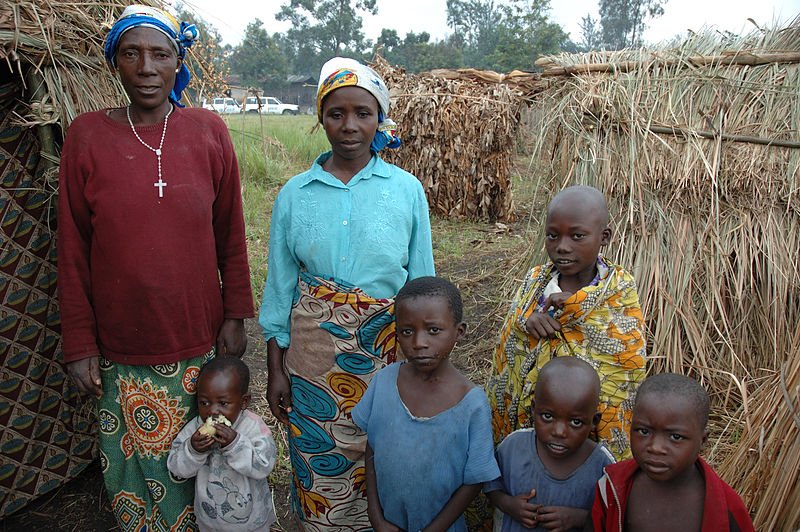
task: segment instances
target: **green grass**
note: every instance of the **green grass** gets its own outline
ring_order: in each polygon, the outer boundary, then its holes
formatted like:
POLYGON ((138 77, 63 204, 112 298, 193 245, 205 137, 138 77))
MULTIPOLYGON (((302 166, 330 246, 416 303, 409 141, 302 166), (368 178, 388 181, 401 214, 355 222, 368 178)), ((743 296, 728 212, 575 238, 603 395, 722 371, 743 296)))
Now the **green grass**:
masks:
POLYGON ((319 154, 329 149, 329 144, 321 128, 313 129, 317 118, 313 116, 234 115, 225 117, 238 159, 243 187, 244 214, 253 291, 256 301, 260 301, 267 269, 267 251, 272 205, 280 187, 293 176, 309 168, 319 154))
POLYGON ((254 115, 243 115, 225 116, 238 158, 243 181, 253 180, 262 183, 282 184, 292 176, 308 168, 315 158, 321 153, 329 149, 329 144, 321 128, 314 129, 317 117, 305 115, 292 116, 254 115))

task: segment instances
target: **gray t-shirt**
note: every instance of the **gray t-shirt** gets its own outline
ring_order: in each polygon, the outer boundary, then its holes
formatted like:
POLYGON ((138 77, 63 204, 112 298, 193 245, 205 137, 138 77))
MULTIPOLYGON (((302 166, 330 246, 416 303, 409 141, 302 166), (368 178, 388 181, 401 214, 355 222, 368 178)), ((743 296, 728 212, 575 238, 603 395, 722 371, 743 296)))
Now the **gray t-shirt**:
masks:
MULTIPOLYGON (((534 429, 528 428, 515 431, 506 437, 496 449, 496 458, 501 471, 501 477, 484 484, 483 491, 487 493, 498 489, 511 496, 528 493, 535 487, 537 495, 531 502, 548 506, 564 506, 591 510, 597 481, 603 474, 603 468, 615 461, 610 452, 602 445, 597 445, 590 456, 567 479, 558 479, 552 476, 540 460, 536 448, 536 438, 534 429)), ((495 511, 494 530, 505 532, 531 531, 501 512, 495 511)), ((544 531, 540 526, 532 530, 544 531)))

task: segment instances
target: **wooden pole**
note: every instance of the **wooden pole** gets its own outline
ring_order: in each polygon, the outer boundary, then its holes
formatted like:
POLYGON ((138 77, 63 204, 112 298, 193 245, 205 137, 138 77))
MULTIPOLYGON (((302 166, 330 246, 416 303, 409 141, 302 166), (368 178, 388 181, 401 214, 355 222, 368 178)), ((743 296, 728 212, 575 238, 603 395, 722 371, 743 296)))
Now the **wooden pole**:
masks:
POLYGON ((800 141, 783 140, 743 135, 738 135, 723 133, 716 133, 711 131, 701 130, 688 130, 681 128, 652 125, 647 128, 655 133, 687 138, 693 136, 697 136, 709 139, 719 139, 723 141, 742 142, 770 146, 774 146, 798 149, 800 148, 800 141))
POLYGON ((578 75, 592 73, 625 72, 645 67, 675 65, 683 63, 695 66, 718 65, 731 65, 754 66, 775 63, 800 63, 800 52, 783 52, 756 54, 746 52, 738 53, 729 52, 721 55, 711 56, 692 56, 680 59, 661 59, 655 56, 653 60, 625 61, 617 63, 589 63, 559 67, 553 65, 551 58, 541 58, 536 61, 535 65, 543 68, 542 77, 578 75))

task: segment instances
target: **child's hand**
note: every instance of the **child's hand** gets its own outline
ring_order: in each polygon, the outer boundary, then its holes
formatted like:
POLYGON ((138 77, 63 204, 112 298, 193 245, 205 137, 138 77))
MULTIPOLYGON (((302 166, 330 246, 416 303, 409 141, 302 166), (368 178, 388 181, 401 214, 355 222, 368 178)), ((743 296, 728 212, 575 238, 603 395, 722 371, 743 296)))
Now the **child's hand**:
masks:
POLYGON ((374 523, 371 519, 371 523, 375 532, 403 532, 403 529, 400 528, 382 517, 374 523))
MULTIPOLYGON (((216 441, 213 437, 200 431, 199 427, 191 436, 190 443, 195 452, 201 453, 208 452, 214 445, 216 441)), ((203 427, 202 423, 200 427, 203 427)))
POLYGON ((537 512, 541 505, 531 503, 528 501, 536 496, 536 490, 532 489, 530 493, 513 496, 508 496, 504 499, 504 503, 501 510, 519 523, 528 528, 535 528, 537 525, 537 512))
POLYGON ((568 292, 557 292, 552 294, 547 297, 543 304, 543 308, 548 311, 552 306, 556 309, 563 309, 565 302, 575 294, 568 292))
POLYGON ((561 327, 560 323, 547 313, 537 312, 533 312, 526 322, 526 330, 533 338, 538 339, 554 337, 556 332, 560 331, 561 327))
POLYGON ((237 433, 233 428, 224 424, 220 423, 215 423, 216 434, 213 436, 214 440, 220 444, 220 447, 225 447, 229 445, 236 439, 237 433))
POLYGON ((567 507, 543 506, 538 509, 537 520, 540 526, 548 530, 561 531, 566 531, 577 528, 582 529, 589 516, 588 511, 579 508, 567 507))

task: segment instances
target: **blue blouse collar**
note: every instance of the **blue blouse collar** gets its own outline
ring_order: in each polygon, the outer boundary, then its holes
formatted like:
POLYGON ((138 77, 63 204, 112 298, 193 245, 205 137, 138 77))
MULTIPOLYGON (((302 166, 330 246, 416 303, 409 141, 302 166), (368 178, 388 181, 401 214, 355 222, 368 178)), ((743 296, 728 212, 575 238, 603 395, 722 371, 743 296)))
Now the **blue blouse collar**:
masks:
POLYGON ((319 181, 322 183, 341 188, 354 186, 357 182, 376 176, 386 178, 391 177, 391 171, 388 164, 375 154, 372 157, 365 167, 354 176, 346 186, 338 179, 323 169, 322 164, 331 156, 332 152, 328 151, 320 155, 315 161, 310 170, 306 172, 305 179, 299 186, 303 187, 314 181, 319 181))

